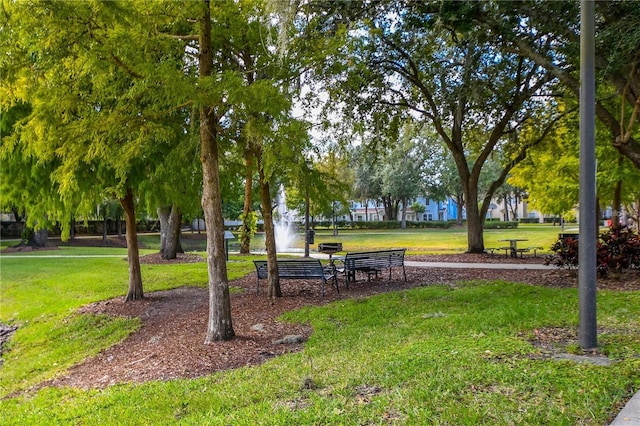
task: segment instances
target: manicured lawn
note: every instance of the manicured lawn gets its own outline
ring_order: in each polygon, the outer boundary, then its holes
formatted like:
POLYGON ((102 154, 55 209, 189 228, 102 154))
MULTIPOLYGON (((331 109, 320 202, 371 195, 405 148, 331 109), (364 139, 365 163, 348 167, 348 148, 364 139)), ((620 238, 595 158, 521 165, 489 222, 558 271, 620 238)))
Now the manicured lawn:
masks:
MULTIPOLYGON (((123 339, 140 325, 137 320, 72 314, 74 310, 89 303, 125 295, 128 287, 128 268, 126 260, 126 249, 65 247, 57 250, 23 253, 13 255, 5 254, 0 256, 1 279, 0 322, 7 324, 15 324, 20 327, 10 344, 11 351, 6 354, 4 367, 0 371, 0 385, 1 393, 27 387, 49 378, 81 360, 123 339)), ((207 286, 207 263, 186 263, 174 265, 141 265, 144 286, 146 292, 168 289, 183 286, 207 286)), ((233 279, 245 275, 253 266, 244 257, 242 261, 229 262, 229 278, 233 279)))
MULTIPOLYGON (((340 230, 337 236, 333 236, 331 230, 317 230, 315 236, 315 244, 311 246, 312 251, 317 248, 317 244, 327 242, 342 242, 344 251, 361 251, 379 248, 407 248, 407 254, 440 254, 463 253, 468 249, 466 228, 451 227, 447 229, 363 230, 340 230)), ((484 237, 485 247, 501 247, 509 244, 498 240, 512 238, 520 238, 529 240, 520 244, 524 247, 531 246, 539 246, 543 247, 542 253, 549 253, 551 245, 557 240, 559 232, 567 232, 578 229, 574 227, 565 227, 565 231, 561 231, 559 226, 532 224, 520 224, 517 229, 488 229, 484 231, 484 237)), ((264 248, 263 235, 259 233, 252 243, 252 247, 259 248, 264 248)), ((293 245, 299 249, 304 247, 304 236, 299 234, 293 245)))
MULTIPOLYGON (((45 388, 21 394, 31 386, 62 373, 72 365, 121 340, 140 326, 138 320, 75 314, 77 308, 91 302, 124 295, 127 287, 127 266, 122 249, 93 249, 63 248, 54 254, 116 255, 112 257, 46 257, 43 251, 37 258, 0 256, 1 285, 0 322, 20 325, 10 344, 0 375, 0 425, 49 424, 181 424, 244 425, 267 424, 605 424, 621 402, 640 387, 640 292, 598 292, 599 343, 604 354, 615 362, 607 367, 553 360, 531 343, 537 329, 558 327, 575 330, 578 323, 578 290, 539 287, 502 282, 437 285, 356 300, 344 300, 320 307, 311 307, 287 314, 283 320, 310 323, 315 330, 302 352, 274 358, 262 365, 219 373, 198 379, 115 386, 99 391, 45 388)), ((441 246, 459 247, 453 229, 438 233, 422 230, 411 233, 339 233, 346 250, 404 246, 417 253, 433 250, 416 244, 419 234, 440 236, 433 241, 451 240, 441 246)), ((142 265, 146 292, 186 285, 207 286, 206 264, 142 265)), ((253 271, 252 257, 232 256, 229 265, 230 279, 253 271)), ((544 231, 534 227, 531 231, 522 229, 506 232, 529 232, 530 239, 557 238, 558 228, 544 231)), ((320 232, 315 242, 336 241, 336 237, 320 232)))

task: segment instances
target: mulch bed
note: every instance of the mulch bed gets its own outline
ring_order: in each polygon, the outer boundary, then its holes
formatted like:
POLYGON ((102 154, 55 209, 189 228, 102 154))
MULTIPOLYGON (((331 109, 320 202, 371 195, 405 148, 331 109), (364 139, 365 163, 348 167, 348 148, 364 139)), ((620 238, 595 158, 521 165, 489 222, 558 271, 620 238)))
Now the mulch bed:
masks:
MULTIPOLYGON (((236 337, 230 341, 204 345, 208 315, 208 289, 196 287, 182 287, 170 290, 146 293, 144 300, 126 303, 120 298, 97 302, 81 308, 78 313, 106 314, 141 318, 142 327, 122 342, 71 368, 65 375, 37 386, 69 386, 81 388, 102 388, 118 383, 202 377, 218 371, 259 364, 272 357, 302 349, 304 340, 312 333, 311 327, 303 324, 289 324, 280 322, 276 319, 285 312, 309 305, 322 305, 336 300, 363 297, 386 292, 436 284, 453 284, 462 280, 501 280, 553 287, 577 287, 576 271, 523 269, 517 270, 407 267, 407 282, 403 281, 400 273, 395 272, 390 280, 386 274, 371 282, 361 278, 348 289, 341 285, 340 294, 328 286, 326 297, 320 297, 318 280, 282 280, 283 298, 269 299, 263 294, 255 295, 255 273, 231 282, 231 286, 243 289, 231 296, 233 326, 236 337), (292 342, 282 343, 277 341, 287 336, 297 336, 292 342)), ((429 262, 508 263, 544 263, 542 258, 527 257, 514 259, 505 256, 458 254, 454 255, 436 255, 408 256, 407 260, 429 262)), ((620 291, 640 291, 640 271, 629 271, 598 283, 599 288, 620 291)), ((205 262, 201 256, 193 254, 180 254, 176 260, 166 261, 156 254, 140 257, 143 263, 205 262)))
MULTIPOLYGON (((204 288, 186 287, 146 294, 145 300, 125 303, 120 299, 102 301, 83 307, 79 312, 137 317, 142 318, 142 327, 123 342, 103 351, 95 357, 71 368, 67 375, 52 381, 47 385, 86 388, 100 388, 123 382, 141 382, 205 376, 212 372, 259 364, 272 357, 301 349, 304 341, 313 331, 308 325, 281 323, 275 319, 285 312, 308 305, 322 305, 336 300, 361 297, 419 286, 456 282, 462 280, 502 280, 554 287, 576 287, 577 280, 571 271, 510 270, 446 268, 407 268, 407 283, 396 271, 390 281, 387 275, 369 283, 364 278, 350 285, 349 290, 341 286, 340 294, 329 288, 326 297, 320 297, 318 281, 282 280, 283 298, 271 299, 255 294, 255 274, 229 283, 244 290, 231 296, 233 325, 236 336, 232 341, 204 345, 208 309, 208 290, 204 288), (292 335, 298 336, 299 340, 292 343, 277 343, 279 339, 292 335)), ((479 255, 409 257, 409 260, 459 262, 512 262, 517 260, 479 255)), ((640 290, 640 273, 636 271, 624 279, 599 284, 603 287, 621 291, 640 290)), ((159 255, 143 256, 143 262, 161 262, 159 255)), ((182 255, 174 262, 199 260, 191 255, 182 255)), ((526 260, 530 262, 541 263, 542 259, 526 260)))

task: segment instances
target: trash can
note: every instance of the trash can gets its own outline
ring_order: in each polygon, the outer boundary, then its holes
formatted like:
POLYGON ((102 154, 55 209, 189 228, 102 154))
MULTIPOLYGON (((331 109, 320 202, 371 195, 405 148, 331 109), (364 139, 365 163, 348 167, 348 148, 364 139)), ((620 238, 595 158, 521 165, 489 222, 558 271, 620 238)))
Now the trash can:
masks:
POLYGON ((309 229, 307 232, 307 243, 310 244, 314 244, 315 231, 313 229, 309 229))

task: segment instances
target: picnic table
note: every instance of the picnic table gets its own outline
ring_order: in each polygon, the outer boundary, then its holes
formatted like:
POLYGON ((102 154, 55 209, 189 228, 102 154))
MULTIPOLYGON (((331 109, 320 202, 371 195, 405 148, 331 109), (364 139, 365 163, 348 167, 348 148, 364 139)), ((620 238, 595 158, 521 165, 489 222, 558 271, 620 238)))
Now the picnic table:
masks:
POLYGON ((522 253, 526 251, 529 251, 529 249, 518 249, 517 244, 518 246, 518 242, 520 242, 529 241, 526 239, 519 239, 515 238, 517 239, 505 239, 499 240, 497 241, 504 242, 508 242, 510 243, 509 247, 500 247, 500 250, 505 250, 506 254, 509 255, 510 253, 511 257, 517 257, 517 254, 520 253, 522 257, 522 253))

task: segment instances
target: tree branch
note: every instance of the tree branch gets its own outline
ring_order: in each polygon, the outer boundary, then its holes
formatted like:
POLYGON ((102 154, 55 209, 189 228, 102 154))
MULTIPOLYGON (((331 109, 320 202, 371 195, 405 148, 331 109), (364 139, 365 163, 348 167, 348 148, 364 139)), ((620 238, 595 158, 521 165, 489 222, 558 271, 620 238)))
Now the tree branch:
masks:
POLYGON ((119 57, 112 53, 111 54, 111 58, 115 65, 121 68, 130 76, 137 79, 142 79, 144 76, 138 73, 132 69, 122 61, 119 57))

